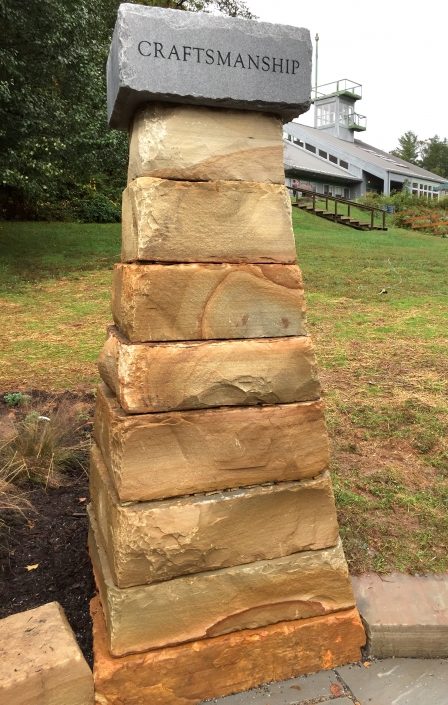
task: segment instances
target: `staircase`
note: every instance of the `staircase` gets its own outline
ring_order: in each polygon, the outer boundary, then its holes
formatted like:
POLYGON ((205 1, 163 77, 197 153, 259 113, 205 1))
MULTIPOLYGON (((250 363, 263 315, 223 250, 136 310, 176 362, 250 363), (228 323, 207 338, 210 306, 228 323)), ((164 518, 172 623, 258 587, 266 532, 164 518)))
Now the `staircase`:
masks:
POLYGON ((325 219, 363 231, 374 230, 387 231, 385 220, 386 214, 383 210, 345 199, 326 194, 322 194, 309 190, 299 189, 292 189, 292 187, 288 187, 293 194, 292 205, 303 210, 325 219), (352 217, 352 209, 356 209, 357 215, 352 217), (361 212, 363 220, 359 219, 359 212, 361 212), (364 214, 366 218, 364 221, 364 214))

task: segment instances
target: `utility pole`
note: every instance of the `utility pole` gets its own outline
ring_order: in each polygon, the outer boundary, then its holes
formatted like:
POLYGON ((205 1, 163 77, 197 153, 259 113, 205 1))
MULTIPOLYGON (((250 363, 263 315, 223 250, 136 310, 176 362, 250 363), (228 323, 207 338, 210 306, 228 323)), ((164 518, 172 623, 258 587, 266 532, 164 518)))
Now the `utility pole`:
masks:
MULTIPOLYGON (((314 100, 318 99, 317 98, 318 78, 318 50, 319 36, 316 32, 315 39, 315 81, 314 100)), ((315 104, 314 109, 314 127, 317 127, 317 109, 315 104)))

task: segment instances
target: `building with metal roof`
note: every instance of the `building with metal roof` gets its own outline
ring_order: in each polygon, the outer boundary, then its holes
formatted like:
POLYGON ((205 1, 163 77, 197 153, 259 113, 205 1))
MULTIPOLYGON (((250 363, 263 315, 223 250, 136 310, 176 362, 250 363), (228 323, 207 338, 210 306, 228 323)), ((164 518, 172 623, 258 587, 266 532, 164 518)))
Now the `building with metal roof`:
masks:
POLYGON ((366 129, 366 117, 355 112, 355 102, 362 97, 362 86, 347 79, 315 88, 313 103, 315 107, 315 127, 309 127, 296 122, 287 123, 284 127, 285 152, 284 157, 287 186, 309 188, 324 193, 355 199, 370 192, 389 195, 405 188, 415 195, 430 198, 438 198, 445 178, 414 165, 358 139, 353 135, 366 129))

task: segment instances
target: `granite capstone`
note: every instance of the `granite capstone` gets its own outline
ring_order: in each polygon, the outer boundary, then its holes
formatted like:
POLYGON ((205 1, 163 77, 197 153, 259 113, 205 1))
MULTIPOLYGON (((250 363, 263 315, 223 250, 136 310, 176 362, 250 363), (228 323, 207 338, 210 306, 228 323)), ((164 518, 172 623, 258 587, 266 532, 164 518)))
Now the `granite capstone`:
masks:
POLYGON ((218 16, 123 3, 119 8, 108 60, 107 72, 109 125, 114 128, 127 129, 136 109, 146 103, 154 101, 182 103, 275 113, 288 121, 306 111, 310 107, 312 49, 309 31, 303 28, 218 16))

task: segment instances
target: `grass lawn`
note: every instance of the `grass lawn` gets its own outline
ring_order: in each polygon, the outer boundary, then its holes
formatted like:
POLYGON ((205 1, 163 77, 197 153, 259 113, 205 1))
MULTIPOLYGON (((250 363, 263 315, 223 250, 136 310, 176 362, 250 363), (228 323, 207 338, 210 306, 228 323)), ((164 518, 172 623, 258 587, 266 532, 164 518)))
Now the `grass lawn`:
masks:
MULTIPOLYGON (((352 572, 396 570, 418 572, 448 570, 448 354, 448 240, 391 228, 386 232, 359 232, 293 209, 299 259, 305 278, 310 332, 316 344, 327 407, 328 424, 333 441, 333 478, 345 548, 352 572)), ((91 390, 97 381, 95 363, 110 317, 109 308, 111 268, 119 253, 119 225, 0 223, 0 298, 2 309, 0 391, 36 389, 55 391, 66 389, 91 390)))

